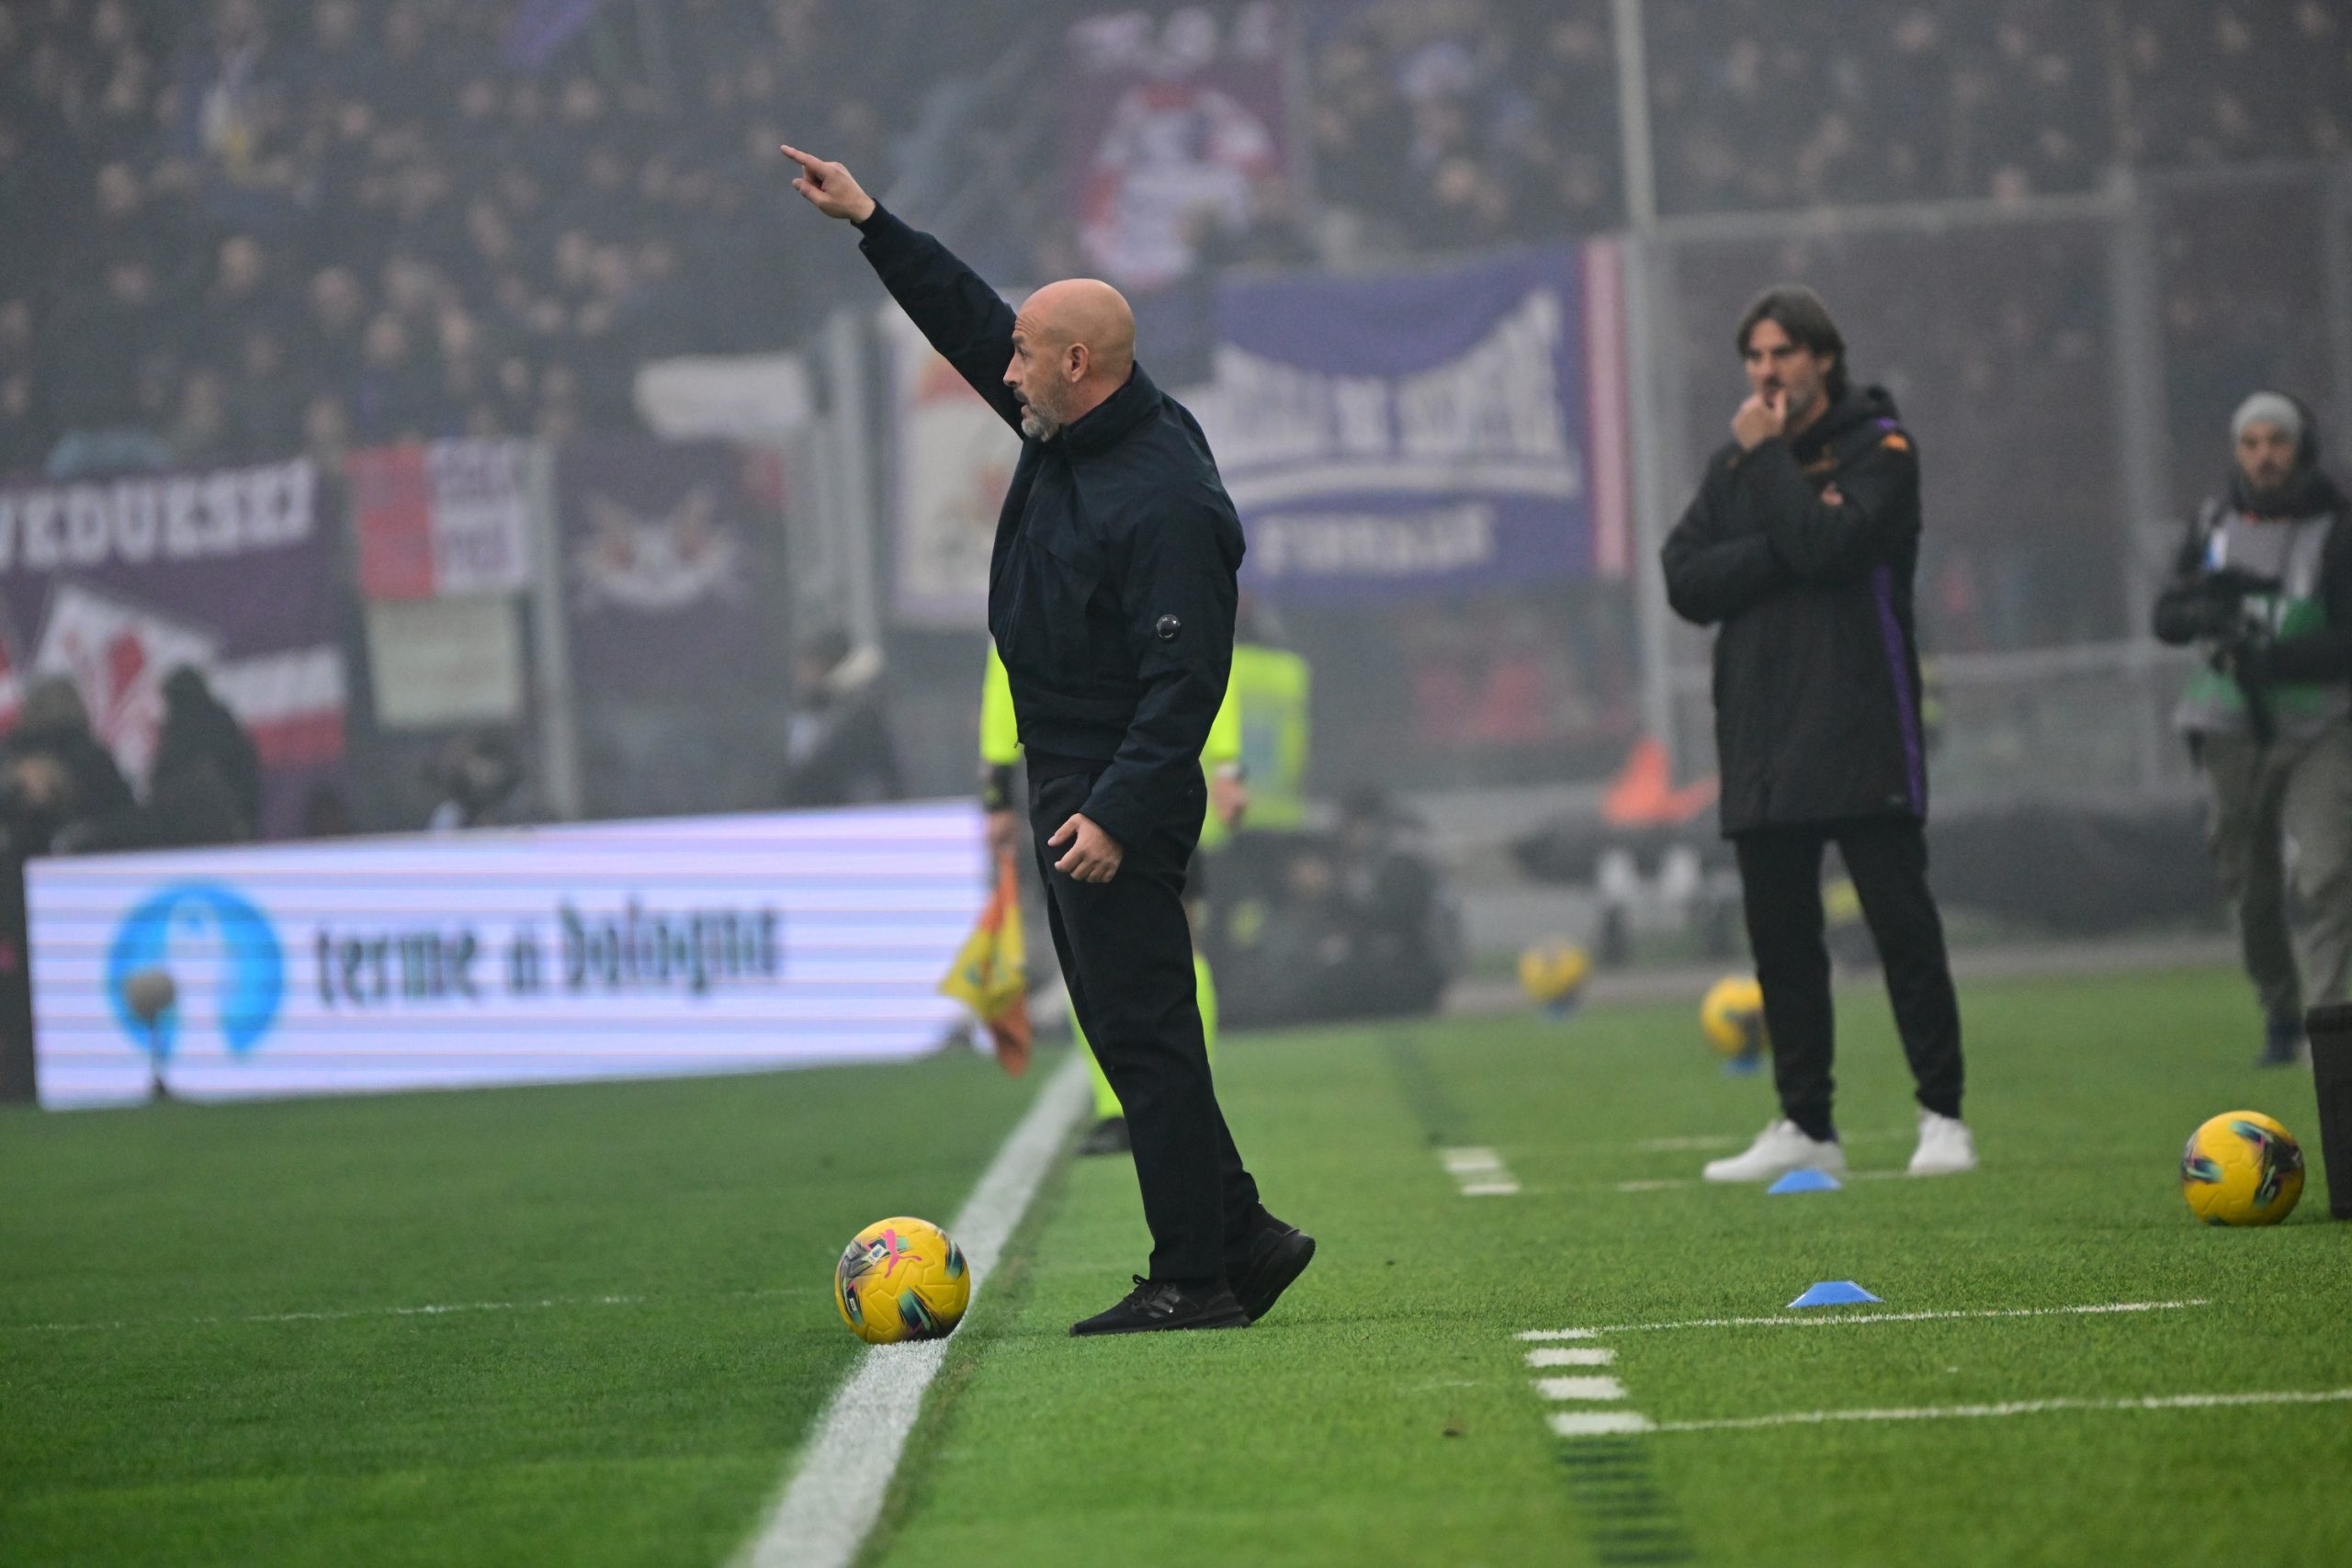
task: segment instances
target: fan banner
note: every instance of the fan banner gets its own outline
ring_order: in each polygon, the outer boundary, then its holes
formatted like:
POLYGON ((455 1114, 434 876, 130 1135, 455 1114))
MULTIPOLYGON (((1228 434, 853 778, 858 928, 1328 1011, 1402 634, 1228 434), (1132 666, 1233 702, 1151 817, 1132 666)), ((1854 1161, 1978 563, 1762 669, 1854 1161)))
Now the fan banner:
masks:
POLYGON ((446 440, 356 452, 345 460, 363 596, 379 602, 515 593, 527 587, 530 574, 530 445, 511 440, 446 440))
POLYGON ((646 438, 605 438, 570 443, 557 454, 556 479, 565 615, 573 680, 587 701, 620 696, 671 701, 691 693, 773 688, 784 660, 782 613, 771 587, 783 532, 778 508, 761 492, 760 457, 720 442, 670 443, 646 438))
POLYGON ((253 735, 264 766, 263 836, 283 836, 296 829, 307 791, 340 777, 345 750, 345 671, 338 628, 334 554, 315 467, 302 459, 284 464, 0 491, 0 728, 13 727, 27 687, 44 674, 72 678, 97 734, 136 786, 145 781, 161 731, 164 680, 177 665, 194 666, 253 735))
POLYGON ((1284 603, 1335 603, 1447 594, 1545 580, 1623 576, 1628 565, 1621 315, 1613 246, 1536 249, 1442 270, 1351 278, 1316 275, 1231 279, 1219 287, 1216 381, 1197 407, 1250 539, 1244 583, 1284 603))

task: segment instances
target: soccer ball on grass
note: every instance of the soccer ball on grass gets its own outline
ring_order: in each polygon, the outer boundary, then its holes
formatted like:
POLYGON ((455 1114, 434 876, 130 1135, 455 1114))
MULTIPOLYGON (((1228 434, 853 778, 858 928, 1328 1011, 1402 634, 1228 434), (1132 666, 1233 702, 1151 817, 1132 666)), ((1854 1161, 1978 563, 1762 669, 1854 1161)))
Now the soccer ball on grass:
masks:
POLYGON ((1730 976, 1717 981, 1705 995, 1700 1010, 1702 1032, 1711 1046, 1724 1057, 1752 1059, 1769 1048, 1760 984, 1750 976, 1730 976))
POLYGON ((2303 1156, 2298 1142, 2282 1124, 2263 1113, 2234 1110, 2209 1119, 2190 1135, 2181 1157, 2183 1195, 2194 1213, 2207 1224, 2220 1225, 2268 1225, 2283 1220, 2298 1203, 2305 1179, 2303 1156))
POLYGON ((968 1303, 973 1280, 961 1250, 944 1232, 922 1219, 900 1216, 879 1221, 858 1233, 841 1256, 835 1273, 836 1303, 846 1325, 868 1343, 884 1344, 944 1337, 957 1325, 968 1303))
POLYGON ((1563 938, 1550 938, 1525 948, 1518 961, 1518 976, 1523 990, 1533 1002, 1557 1016, 1565 1016, 1576 1008, 1592 974, 1592 961, 1584 948, 1563 938))

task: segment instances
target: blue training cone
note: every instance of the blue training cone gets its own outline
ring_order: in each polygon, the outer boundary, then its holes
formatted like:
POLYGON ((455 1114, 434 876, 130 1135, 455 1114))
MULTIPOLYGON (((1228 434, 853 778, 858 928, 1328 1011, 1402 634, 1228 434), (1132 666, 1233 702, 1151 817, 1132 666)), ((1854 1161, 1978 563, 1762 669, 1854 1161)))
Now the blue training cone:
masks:
POLYGON ((1812 1168, 1799 1168, 1789 1172, 1767 1188, 1768 1195, 1840 1190, 1843 1185, 1833 1174, 1812 1168))
POLYGON ((1787 1305, 1792 1309, 1837 1304, 1848 1304, 1882 1302, 1880 1298, 1849 1280, 1816 1282, 1787 1305))

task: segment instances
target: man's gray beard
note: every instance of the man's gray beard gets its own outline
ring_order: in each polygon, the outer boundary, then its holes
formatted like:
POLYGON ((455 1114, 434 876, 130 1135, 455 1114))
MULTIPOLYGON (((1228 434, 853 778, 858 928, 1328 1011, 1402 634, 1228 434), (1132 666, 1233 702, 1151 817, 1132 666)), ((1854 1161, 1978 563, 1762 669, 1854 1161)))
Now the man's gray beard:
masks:
POLYGON ((1034 404, 1023 403, 1020 427, 1024 437, 1043 442, 1051 441, 1061 428, 1060 424, 1037 410, 1034 404))

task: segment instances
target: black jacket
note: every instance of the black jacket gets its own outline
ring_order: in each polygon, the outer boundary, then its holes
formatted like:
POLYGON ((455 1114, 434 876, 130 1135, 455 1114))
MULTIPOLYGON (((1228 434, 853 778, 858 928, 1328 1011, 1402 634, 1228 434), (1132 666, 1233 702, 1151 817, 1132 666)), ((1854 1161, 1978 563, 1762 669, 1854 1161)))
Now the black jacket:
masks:
MULTIPOLYGON (((1025 440, 998 523, 990 567, 988 623, 1009 674, 1018 729, 1035 769, 1046 758, 1107 763, 1081 810, 1123 845, 1135 846, 1155 828, 1204 805, 1198 759, 1228 680, 1243 539, 1238 521, 1197 422, 1136 367, 1125 386, 1050 441, 1025 440)), ((1012 358, 1014 310, 943 245, 878 207, 864 224, 862 248, 887 288, 935 348, 1016 431, 1022 410, 1001 378, 1012 358)))
POLYGON ((1794 441, 1770 439, 1744 453, 1732 444, 1710 459, 1702 487, 1662 550, 1670 605, 1688 621, 1717 626, 1713 681, 1724 834, 1891 814, 1925 818, 1927 797, 1913 596, 1921 521, 1917 455, 1885 391, 1872 388, 1846 394, 1794 441))

